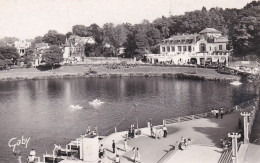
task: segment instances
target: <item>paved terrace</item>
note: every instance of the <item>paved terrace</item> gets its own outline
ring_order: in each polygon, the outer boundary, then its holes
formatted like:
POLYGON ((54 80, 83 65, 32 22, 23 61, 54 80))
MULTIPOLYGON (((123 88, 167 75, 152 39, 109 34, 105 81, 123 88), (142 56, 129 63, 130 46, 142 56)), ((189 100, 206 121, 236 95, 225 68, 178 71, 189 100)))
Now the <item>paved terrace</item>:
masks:
MULTIPOLYGON (((142 163, 155 163, 163 158, 164 162, 179 162, 183 163, 191 161, 195 163, 206 162, 217 162, 221 155, 222 149, 217 147, 220 145, 220 139, 227 137, 227 134, 233 132, 238 131, 238 119, 241 118, 239 110, 229 114, 224 115, 224 119, 206 118, 198 119, 179 123, 171 124, 167 125, 168 131, 168 138, 155 139, 150 137, 150 130, 146 128, 141 129, 142 135, 137 137, 134 139, 127 139, 128 143, 128 148, 127 152, 119 149, 119 153, 122 163, 131 162, 132 151, 130 150, 134 147, 139 147, 141 158, 142 163), (192 145, 188 146, 187 150, 182 151, 178 150, 174 154, 171 150, 176 143, 176 141, 179 141, 182 136, 185 138, 190 138, 193 140, 192 145), (167 153, 167 157, 163 157, 166 155, 167 153)), ((105 158, 101 162, 112 162, 115 158, 115 154, 112 153, 112 140, 115 140, 116 146, 123 150, 123 141, 127 132, 119 132, 111 135, 100 141, 107 150, 105 154, 105 158)), ((243 110, 243 112, 252 110, 252 105, 243 110)))

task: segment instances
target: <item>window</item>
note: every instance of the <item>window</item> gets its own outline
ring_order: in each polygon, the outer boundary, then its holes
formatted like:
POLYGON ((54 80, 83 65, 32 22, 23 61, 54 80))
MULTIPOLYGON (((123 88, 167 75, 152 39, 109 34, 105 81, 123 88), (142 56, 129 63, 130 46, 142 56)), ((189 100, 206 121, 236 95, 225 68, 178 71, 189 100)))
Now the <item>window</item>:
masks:
POLYGON ((167 50, 167 52, 170 52, 170 47, 168 45, 167 50))
POLYGON ((173 45, 171 48, 172 51, 175 51, 175 47, 173 45))
POLYGON ((215 46, 214 50, 217 51, 217 48, 215 46))
POLYGON ((162 52, 165 52, 165 47, 162 47, 162 52))
POLYGON ((178 51, 181 51, 182 47, 180 46, 178 46, 178 51))
POLYGON ((193 46, 193 51, 195 51, 195 48, 193 46))
POLYGON ((206 50, 206 45, 203 43, 201 43, 200 46, 200 52, 205 52, 206 50))
POLYGON ((219 45, 219 50, 222 50, 222 45, 219 45))
POLYGON ((191 46, 188 46, 188 51, 191 52, 191 46))
POLYGON ((211 52, 211 47, 209 47, 210 49, 211 52))
POLYGON ((183 46, 183 51, 187 51, 187 47, 185 46, 183 46))

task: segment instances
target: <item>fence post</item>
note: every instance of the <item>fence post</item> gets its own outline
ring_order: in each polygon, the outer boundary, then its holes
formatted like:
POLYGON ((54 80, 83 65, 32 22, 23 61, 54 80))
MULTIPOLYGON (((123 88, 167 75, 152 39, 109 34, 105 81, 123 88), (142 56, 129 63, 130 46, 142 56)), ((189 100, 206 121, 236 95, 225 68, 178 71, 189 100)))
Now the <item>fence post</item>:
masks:
POLYGON ((181 120, 181 117, 178 117, 178 124, 181 120))
POLYGON ((163 120, 163 126, 167 125, 166 124, 165 120, 163 120))
POLYGON ((117 128, 115 126, 115 134, 117 132, 117 128))
POLYGON ((192 120, 194 120, 194 115, 192 115, 192 120))

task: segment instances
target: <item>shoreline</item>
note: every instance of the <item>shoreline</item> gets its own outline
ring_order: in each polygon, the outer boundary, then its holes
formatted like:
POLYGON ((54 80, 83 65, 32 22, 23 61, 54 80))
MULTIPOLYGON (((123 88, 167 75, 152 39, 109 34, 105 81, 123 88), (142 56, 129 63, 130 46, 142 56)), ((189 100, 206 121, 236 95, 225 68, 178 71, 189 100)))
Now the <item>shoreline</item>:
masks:
POLYGON ((65 66, 61 68, 52 70, 44 71, 37 70, 36 68, 22 69, 17 69, 6 71, 0 72, 0 81, 10 81, 33 80, 56 79, 83 78, 105 78, 138 77, 146 77, 144 78, 153 77, 171 78, 184 79, 200 80, 202 81, 206 80, 211 81, 225 82, 229 82, 237 80, 240 80, 240 76, 228 75, 218 73, 213 69, 198 68, 195 73, 195 68, 187 67, 164 67, 144 66, 129 68, 113 69, 109 69, 102 67, 89 67, 81 65, 82 66, 65 66), (90 69, 94 71, 90 73, 90 69))

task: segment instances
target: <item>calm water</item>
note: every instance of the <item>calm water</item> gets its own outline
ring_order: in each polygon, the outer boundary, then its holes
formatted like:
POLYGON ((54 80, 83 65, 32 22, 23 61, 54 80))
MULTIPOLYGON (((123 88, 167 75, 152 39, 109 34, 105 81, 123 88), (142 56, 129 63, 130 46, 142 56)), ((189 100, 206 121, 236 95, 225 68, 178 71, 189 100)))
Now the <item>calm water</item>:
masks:
POLYGON ((97 125, 100 135, 107 135, 113 132, 115 125, 126 115, 126 119, 118 126, 118 130, 126 130, 131 123, 135 123, 138 118, 140 128, 146 126, 149 117, 151 116, 155 124, 162 124, 162 119, 204 112, 222 106, 227 108, 239 103, 247 100, 255 96, 254 87, 250 85, 244 84, 238 87, 235 87, 227 83, 218 83, 207 81, 200 81, 173 79, 155 78, 111 78, 105 79, 93 78, 87 79, 77 79, 24 81, 4 82, 0 82, 0 149, 1 163, 15 162, 15 158, 12 154, 12 149, 8 147, 8 141, 15 136, 18 139, 23 136, 31 138, 26 149, 21 145, 15 149, 21 149, 23 160, 31 148, 36 149, 37 154, 42 157, 42 153, 51 153, 54 143, 60 144, 64 147, 69 141, 78 137, 85 132, 86 127, 89 125, 93 127, 97 125), (88 103, 97 98, 106 103, 99 107, 93 107, 88 103), (71 104, 83 106, 83 109, 73 109, 69 107, 71 104), (128 114, 129 110, 134 107, 136 108, 128 114))

